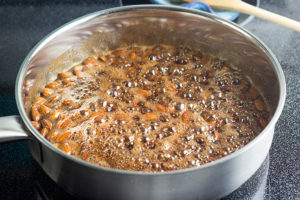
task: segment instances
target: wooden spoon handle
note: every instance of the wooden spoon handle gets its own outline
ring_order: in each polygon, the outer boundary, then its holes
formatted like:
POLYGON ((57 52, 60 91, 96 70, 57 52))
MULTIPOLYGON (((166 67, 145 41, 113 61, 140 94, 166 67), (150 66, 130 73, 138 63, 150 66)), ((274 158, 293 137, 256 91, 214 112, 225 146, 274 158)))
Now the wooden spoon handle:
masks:
POLYGON ((294 30, 300 32, 300 22, 296 21, 286 17, 279 15, 263 9, 256 7, 241 1, 239 1, 229 6, 224 5, 222 6, 218 6, 218 9, 222 9, 240 12, 243 13, 256 16, 273 22, 281 25, 294 30))

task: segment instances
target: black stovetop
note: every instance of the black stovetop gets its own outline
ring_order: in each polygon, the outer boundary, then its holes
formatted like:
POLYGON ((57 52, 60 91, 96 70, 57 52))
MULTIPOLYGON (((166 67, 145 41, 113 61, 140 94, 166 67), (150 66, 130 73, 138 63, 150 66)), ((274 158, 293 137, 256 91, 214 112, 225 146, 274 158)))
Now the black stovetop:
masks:
MULTIPOLYGON (((300 33, 290 30, 260 19, 255 18, 244 26, 267 44, 277 57, 282 66, 287 81, 287 98, 284 110, 276 126, 274 138, 270 153, 260 168, 251 179, 225 199, 300 199, 300 103, 300 33)), ((116 0, 56 0, 52 1, 40 0, 14 0, 8 1, 0 0, 0 116, 18 114, 14 98, 14 81, 20 65, 26 55, 33 46, 48 33, 63 24, 73 19, 88 13, 111 7, 120 5, 120 1, 116 0)), ((12 143, 0 144, 0 199, 72 199, 72 197, 59 188, 41 169, 31 157, 26 141, 12 143)), ((261 0, 261 7, 300 21, 300 0, 261 0)), ((126 0, 124 4, 133 4, 148 3, 148 1, 126 0)))

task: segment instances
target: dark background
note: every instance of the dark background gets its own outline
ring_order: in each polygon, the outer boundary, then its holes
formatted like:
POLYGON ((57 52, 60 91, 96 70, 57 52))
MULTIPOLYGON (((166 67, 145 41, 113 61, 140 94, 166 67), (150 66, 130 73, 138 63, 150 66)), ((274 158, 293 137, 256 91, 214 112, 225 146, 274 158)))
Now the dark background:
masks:
MULTIPOLYGON (((300 33, 285 28, 263 20, 255 18, 244 27, 260 38, 271 48, 281 64, 286 77, 287 87, 287 98, 284 110, 276 126, 274 139, 269 156, 260 170, 252 180, 226 199, 300 199, 300 115, 300 33), (257 190, 257 184, 264 181, 261 188, 257 190)), ((120 1, 116 0, 74 0, 56 0, 52 1, 40 0, 32 0, 28 1, 16 0, 6 1, 0 0, 0 116, 18 114, 14 97, 14 87, 16 75, 22 62, 32 47, 47 34, 56 28, 71 20, 88 13, 115 6, 121 6, 120 1)), ((42 171, 38 165, 32 159, 26 141, 0 144, 0 199, 54 199, 63 198, 67 199, 72 198, 58 188, 42 171)), ((300 0, 261 0, 261 7, 300 21, 300 0)), ((125 0, 124 5, 145 3, 149 1, 125 0)))

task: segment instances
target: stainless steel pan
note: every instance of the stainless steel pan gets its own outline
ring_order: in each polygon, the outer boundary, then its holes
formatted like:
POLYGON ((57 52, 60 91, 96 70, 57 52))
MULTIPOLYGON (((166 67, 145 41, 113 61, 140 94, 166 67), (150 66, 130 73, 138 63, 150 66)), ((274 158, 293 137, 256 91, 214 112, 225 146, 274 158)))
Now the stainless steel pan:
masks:
POLYGON ((90 14, 75 20, 59 28, 48 35, 33 48, 22 64, 16 81, 16 101, 20 116, 0 117, 0 141, 8 141, 22 139, 29 139, 29 147, 34 158, 48 175, 60 186, 70 193, 78 197, 88 199, 214 199, 223 197, 236 189, 252 176, 259 167, 267 155, 272 142, 275 124, 283 108, 285 99, 285 79, 280 65, 272 53, 257 37, 235 24, 203 12, 182 8, 166 6, 130 6, 110 9, 90 14), (96 54, 104 50, 134 44, 149 44, 162 43, 174 45, 181 44, 202 50, 225 58, 248 76, 263 94, 273 118, 264 130, 251 142, 239 150, 226 157, 198 167, 175 171, 155 173, 136 172, 112 169, 94 165, 68 155, 53 146, 34 129, 30 122, 29 115, 30 106, 35 95, 47 82, 54 79, 56 73, 75 63, 80 63, 88 54, 96 54))

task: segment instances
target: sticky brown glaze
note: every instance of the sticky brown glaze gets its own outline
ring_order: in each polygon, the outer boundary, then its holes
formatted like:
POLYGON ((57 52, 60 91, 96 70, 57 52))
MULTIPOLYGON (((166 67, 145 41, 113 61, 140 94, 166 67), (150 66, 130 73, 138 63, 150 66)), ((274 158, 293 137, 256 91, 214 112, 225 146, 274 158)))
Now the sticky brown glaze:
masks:
POLYGON ((110 52, 106 52, 96 57, 90 57, 80 64, 72 67, 69 71, 59 73, 56 80, 47 84, 34 101, 32 107, 32 124, 48 140, 54 145, 68 154, 95 164, 112 168, 137 171, 167 171, 199 166, 225 156, 241 148, 257 136, 268 123, 269 115, 262 97, 256 89, 252 86, 247 78, 220 59, 204 55, 200 52, 187 48, 162 46, 140 46, 123 48, 110 52))

